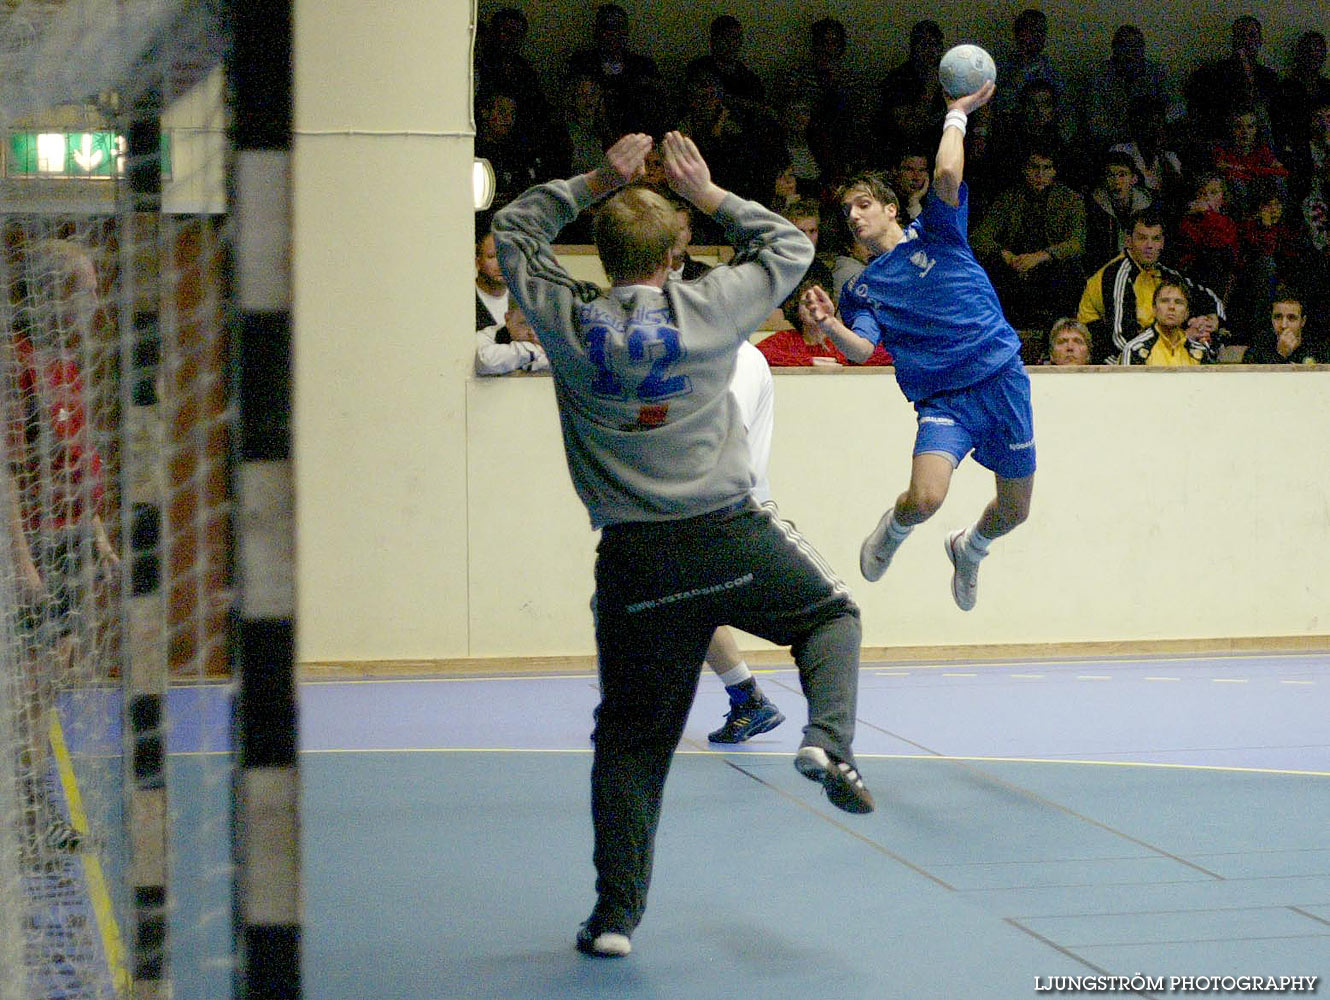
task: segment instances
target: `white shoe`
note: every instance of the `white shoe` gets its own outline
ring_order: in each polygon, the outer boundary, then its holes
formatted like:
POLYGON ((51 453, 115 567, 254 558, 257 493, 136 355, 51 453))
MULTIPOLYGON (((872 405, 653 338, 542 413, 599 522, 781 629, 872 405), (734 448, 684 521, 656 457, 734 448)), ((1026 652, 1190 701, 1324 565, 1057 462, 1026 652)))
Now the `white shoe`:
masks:
POLYGON ((965 529, 958 529, 947 536, 945 544, 947 554, 953 566, 952 593, 956 604, 962 611, 968 611, 974 608, 977 598, 977 574, 979 566, 978 560, 971 559, 967 554, 961 540, 965 529))
POLYGON ((894 514, 894 507, 887 510, 874 529, 865 539, 861 546, 859 563, 862 576, 870 582, 875 582, 883 576, 901 542, 893 538, 888 531, 888 526, 894 514))
POLYGON ((596 925, 593 919, 589 919, 579 927, 575 940, 575 945, 578 951, 596 957, 612 958, 625 956, 631 953, 631 943, 629 935, 621 932, 603 929, 596 925))

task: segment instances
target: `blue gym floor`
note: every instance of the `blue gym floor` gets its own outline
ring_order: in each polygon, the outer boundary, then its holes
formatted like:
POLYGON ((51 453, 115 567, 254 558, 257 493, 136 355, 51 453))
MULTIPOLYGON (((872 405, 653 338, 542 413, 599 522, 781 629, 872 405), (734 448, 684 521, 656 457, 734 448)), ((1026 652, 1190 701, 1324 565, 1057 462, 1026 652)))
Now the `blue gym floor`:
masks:
POLYGON ((572 935, 593 904, 587 737, 597 684, 590 675, 309 683, 302 688, 307 996, 319 1000, 475 998, 834 998, 838 1000, 1018 1000, 1056 976, 1330 975, 1330 656, 1279 656, 904 666, 866 663, 862 673, 856 751, 879 810, 867 818, 843 815, 791 767, 805 710, 792 669, 759 672, 760 682, 789 720, 748 745, 717 753, 704 740, 726 709, 723 689, 707 673, 668 784, 649 908, 626 960, 591 960, 572 951, 572 935))
MULTIPOLYGON (((769 997, 842 1000, 1018 1000, 1044 993, 1057 976, 1330 976, 1330 654, 914 665, 866 663, 862 670, 856 750, 879 809, 865 818, 839 813, 791 765, 805 711, 793 669, 759 670, 760 683, 788 717, 786 724, 746 745, 719 752, 705 742, 726 709, 725 693, 707 672, 668 784, 649 907, 626 960, 592 960, 573 952, 573 933, 592 905, 588 731, 598 688, 591 674, 318 682, 302 684, 305 996, 314 1000, 438 1000, 442 998, 672 1000, 769 997)), ((228 762, 225 687, 172 691, 170 759, 173 836, 172 976, 176 1000, 210 1000, 229 995, 228 762)))

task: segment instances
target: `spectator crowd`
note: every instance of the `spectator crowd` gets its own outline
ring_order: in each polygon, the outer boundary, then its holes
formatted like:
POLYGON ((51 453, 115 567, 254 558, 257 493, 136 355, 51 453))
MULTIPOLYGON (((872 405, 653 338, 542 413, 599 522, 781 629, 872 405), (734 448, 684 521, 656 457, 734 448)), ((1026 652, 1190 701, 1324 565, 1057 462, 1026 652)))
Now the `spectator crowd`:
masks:
MULTIPOLYGON (((1006 44, 993 45, 998 67, 998 97, 972 121, 965 140, 972 248, 989 274, 1031 363, 1206 364, 1221 360, 1304 363, 1330 361, 1319 319, 1330 312, 1330 79, 1325 74, 1326 38, 1313 29, 1299 35, 1282 74, 1263 62, 1262 24, 1246 14, 1232 22, 1228 51, 1212 53, 1187 79, 1174 82, 1148 54, 1142 30, 1129 22, 1116 29, 1108 51, 1078 88, 1047 51, 1048 17, 1030 8, 1016 15, 1006 44)), ((919 20, 911 31, 908 56, 874 82, 851 72, 847 27, 832 17, 814 20, 803 43, 765 81, 744 62, 744 25, 729 14, 712 20, 703 50, 671 81, 636 44, 625 8, 611 2, 594 10, 590 39, 556 73, 540 74, 523 53, 529 20, 518 8, 500 8, 483 25, 476 52, 476 153, 495 169, 499 206, 535 182, 591 170, 618 135, 678 129, 697 143, 720 185, 783 213, 811 237, 819 253, 804 282, 821 284, 833 298, 867 260, 842 223, 836 188, 853 170, 879 169, 897 195, 903 224, 917 215, 928 188, 945 106, 936 67, 949 41, 935 20, 919 20), (548 93, 543 80, 558 78, 559 93, 548 93)), ((486 355, 495 368, 541 370, 544 360, 507 308, 486 261, 485 220, 477 219, 477 331, 488 325, 486 355)), ((771 364, 848 363, 801 318, 797 298, 784 309, 789 327, 766 351, 771 364)), ((680 262, 687 264, 686 245, 722 242, 708 220, 681 214, 680 262)), ((563 236, 564 242, 590 242, 581 220, 563 236)))

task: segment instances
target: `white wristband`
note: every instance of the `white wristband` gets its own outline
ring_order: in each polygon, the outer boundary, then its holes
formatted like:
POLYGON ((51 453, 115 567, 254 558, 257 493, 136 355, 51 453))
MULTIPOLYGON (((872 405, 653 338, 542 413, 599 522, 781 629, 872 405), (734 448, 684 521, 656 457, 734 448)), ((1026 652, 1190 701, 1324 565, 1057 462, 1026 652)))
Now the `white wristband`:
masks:
POLYGON ((959 109, 952 109, 947 112, 944 121, 944 130, 948 127, 955 127, 965 136, 968 118, 967 113, 959 109))

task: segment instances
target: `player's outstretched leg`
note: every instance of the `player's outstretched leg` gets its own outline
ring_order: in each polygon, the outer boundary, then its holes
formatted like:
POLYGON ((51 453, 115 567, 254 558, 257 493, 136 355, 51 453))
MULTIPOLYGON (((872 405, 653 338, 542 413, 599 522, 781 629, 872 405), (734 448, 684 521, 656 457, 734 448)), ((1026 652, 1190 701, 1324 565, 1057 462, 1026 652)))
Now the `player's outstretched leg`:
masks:
POLYGON ((857 693, 858 657, 861 634, 858 612, 845 596, 840 612, 817 626, 791 648, 800 672, 801 685, 809 702, 809 723, 794 762, 799 773, 822 785, 830 802, 840 810, 862 814, 874 811, 874 800, 860 776, 851 749, 857 693))
POLYGON ((953 457, 949 452, 927 451, 913 455, 909 486, 885 514, 862 544, 860 554, 860 570, 865 579, 875 583, 885 572, 896 551, 917 524, 927 520, 937 511, 947 494, 954 467, 953 457))
POLYGON ((728 522, 723 546, 710 557, 723 560, 732 552, 755 568, 752 585, 724 591, 719 599, 724 605, 716 616, 742 630, 791 649, 808 709, 808 720, 794 764, 801 774, 822 784, 833 804, 846 811, 862 813, 873 810, 873 800, 857 770, 852 751, 855 723, 862 634, 858 609, 844 584, 794 527, 765 508, 728 522))

